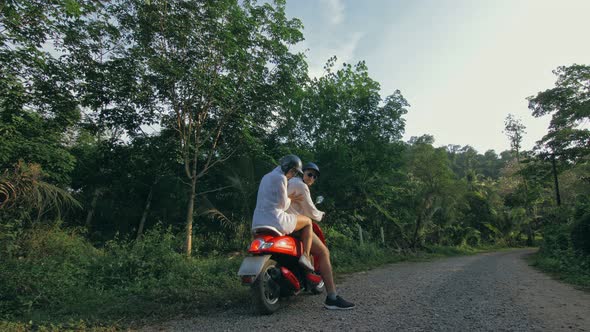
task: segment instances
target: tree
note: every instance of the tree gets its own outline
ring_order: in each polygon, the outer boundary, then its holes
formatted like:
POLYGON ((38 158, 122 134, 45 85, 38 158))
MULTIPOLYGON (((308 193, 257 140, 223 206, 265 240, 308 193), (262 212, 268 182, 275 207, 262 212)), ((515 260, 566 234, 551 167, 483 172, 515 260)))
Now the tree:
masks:
POLYGON ((522 143, 523 135, 526 134, 525 130, 526 128, 520 119, 515 118, 513 114, 509 114, 505 121, 505 127, 504 132, 507 136, 509 140, 511 148, 515 153, 517 161, 520 162, 520 152, 522 147, 522 143))
POLYGON ((413 200, 415 219, 413 233, 411 242, 411 246, 415 248, 421 246, 424 239, 423 234, 425 227, 429 226, 434 216, 441 209, 444 200, 449 203, 452 201, 453 174, 451 170, 445 148, 435 148, 430 144, 428 140, 420 139, 416 139, 414 144, 407 150, 407 170, 409 179, 408 183, 413 193, 413 200))
POLYGON ((280 122, 277 132, 277 140, 306 157, 318 163, 322 171, 322 180, 315 186, 316 190, 327 195, 332 203, 327 212, 331 217, 327 220, 339 220, 335 227, 344 232, 356 227, 357 223, 363 223, 364 230, 379 232, 380 220, 385 219, 391 221, 387 216, 393 200, 390 191, 392 185, 402 178, 400 171, 404 147, 400 140, 405 126, 403 115, 407 113, 408 103, 400 92, 396 90, 386 98, 381 97, 380 85, 369 76, 368 69, 364 62, 360 62, 355 65, 343 64, 341 68, 336 69, 336 57, 332 57, 326 63, 324 76, 312 80, 300 91, 295 95, 296 101, 289 104, 284 117, 287 121, 280 122))
POLYGON ((551 115, 551 120, 548 133, 539 141, 539 145, 544 145, 545 149, 558 158, 564 160, 576 160, 590 154, 590 130, 578 126, 590 120, 590 66, 574 64, 568 67, 564 66, 558 67, 553 73, 558 76, 555 87, 539 93, 535 96, 528 97, 529 107, 535 117, 551 115))
POLYGON ((189 198, 186 215, 186 254, 191 255, 194 207, 198 181, 214 166, 227 159, 233 150, 231 144, 224 143, 224 131, 229 124, 245 121, 248 115, 260 115, 261 110, 271 111, 274 100, 280 97, 283 90, 280 83, 288 77, 301 58, 289 52, 288 46, 302 40, 300 21, 285 19, 285 1, 277 1, 275 7, 269 4, 257 5, 250 1, 239 3, 235 0, 213 1, 197 1, 163 0, 149 1, 137 0, 124 3, 118 13, 120 22, 133 38, 133 54, 140 58, 146 68, 145 77, 154 88, 156 98, 155 105, 163 114, 163 126, 176 130, 179 144, 180 158, 184 166, 188 187, 189 198))
POLYGON ((294 118, 293 127, 286 128, 297 133, 292 138, 304 146, 309 146, 313 149, 327 149, 340 144, 350 144, 368 142, 392 143, 399 140, 405 128, 405 121, 402 117, 410 105, 398 89, 383 99, 380 94, 380 85, 369 76, 366 64, 362 61, 354 65, 344 63, 341 69, 334 71, 336 63, 336 57, 331 57, 325 66, 325 75, 310 82, 301 101, 291 111, 290 117, 294 118))
POLYGON ((93 6, 85 1, 74 2, 20 1, 10 1, 0 5, 0 137, 2 143, 0 147, 0 168, 4 169, 11 168, 20 158, 29 163, 38 163, 49 182, 64 184, 68 182, 68 174, 74 166, 74 159, 64 147, 62 143, 74 125, 80 118, 80 112, 75 94, 72 72, 66 62, 45 50, 42 45, 55 45, 63 38, 65 31, 63 27, 64 22, 69 22, 81 15, 81 8, 88 16, 93 14, 93 6))
MULTIPOLYGON (((530 203, 528 184, 526 177, 522 172, 521 157, 522 140, 525 133, 526 128, 520 119, 515 118, 512 114, 509 114, 505 121, 505 128, 504 132, 507 136, 510 142, 511 147, 515 154, 519 172, 522 178, 524 203, 526 214, 530 217, 531 210, 530 203)), ((527 229, 528 245, 532 245, 533 237, 530 221, 527 225, 527 229)))
POLYGON ((579 126, 590 120, 590 66, 575 65, 558 67, 553 73, 558 76, 555 88, 549 89, 529 97, 529 107, 536 118, 546 115, 552 115, 548 133, 538 142, 539 158, 551 162, 554 182, 556 205, 561 206, 558 175, 559 171, 570 162, 576 162, 582 160, 590 154, 590 130, 579 126))

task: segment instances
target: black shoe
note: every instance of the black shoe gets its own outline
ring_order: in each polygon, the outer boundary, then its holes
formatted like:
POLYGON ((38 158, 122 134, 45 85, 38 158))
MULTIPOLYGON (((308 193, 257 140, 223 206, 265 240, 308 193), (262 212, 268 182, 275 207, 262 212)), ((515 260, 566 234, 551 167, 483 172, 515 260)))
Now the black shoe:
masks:
POLYGON ((328 297, 326 298, 325 305, 324 303, 325 308, 333 310, 346 310, 353 309, 356 305, 352 303, 345 300, 341 297, 337 295, 336 300, 332 300, 328 297))

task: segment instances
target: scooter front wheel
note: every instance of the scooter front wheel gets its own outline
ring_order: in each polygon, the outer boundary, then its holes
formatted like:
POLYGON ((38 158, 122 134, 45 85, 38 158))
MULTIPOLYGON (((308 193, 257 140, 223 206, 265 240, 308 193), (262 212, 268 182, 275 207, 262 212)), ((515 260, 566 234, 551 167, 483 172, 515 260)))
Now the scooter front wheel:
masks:
POLYGON ((272 272, 277 270, 277 265, 276 261, 269 259, 264 265, 260 274, 252 286, 252 293, 256 310, 261 314, 269 315, 275 312, 279 308, 280 286, 272 277, 272 272))

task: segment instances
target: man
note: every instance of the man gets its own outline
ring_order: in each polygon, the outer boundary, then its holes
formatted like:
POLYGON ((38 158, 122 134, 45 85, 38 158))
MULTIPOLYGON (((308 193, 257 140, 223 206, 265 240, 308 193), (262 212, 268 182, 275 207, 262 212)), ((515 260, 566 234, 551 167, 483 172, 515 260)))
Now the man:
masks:
MULTIPOLYGON (((311 198, 309 187, 313 185, 320 174, 319 167, 314 163, 308 163, 303 168, 303 173, 302 177, 297 176, 290 179, 288 183, 288 194, 295 196, 302 196, 300 200, 294 201, 286 212, 299 215, 304 215, 318 222, 323 218, 324 212, 318 210, 313 202, 311 198)), ((328 249, 315 233, 312 233, 311 248, 311 253, 319 258, 320 264, 320 273, 326 285, 327 295, 324 306, 328 309, 341 310, 351 309, 355 307, 354 304, 345 300, 337 294, 333 277, 333 273, 330 258, 330 254, 328 249)))
POLYGON ((253 216, 252 229, 263 226, 271 226, 283 234, 289 234, 295 231, 300 231, 303 248, 303 252, 299 260, 300 264, 309 270, 313 271, 313 266, 310 259, 311 244, 313 231, 311 218, 305 216, 286 212, 292 201, 296 202, 302 199, 302 195, 293 195, 289 196, 287 192, 287 181, 297 175, 302 173, 302 163, 298 156, 292 155, 288 155, 280 159, 280 165, 262 178, 258 191, 256 207, 253 216))

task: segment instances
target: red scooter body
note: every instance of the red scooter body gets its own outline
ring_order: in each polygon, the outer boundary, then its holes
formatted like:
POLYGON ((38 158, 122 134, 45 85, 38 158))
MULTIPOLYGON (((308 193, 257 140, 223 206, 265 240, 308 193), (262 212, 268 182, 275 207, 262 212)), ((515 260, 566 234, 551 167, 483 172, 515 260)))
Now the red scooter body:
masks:
MULTIPOLYGON (((270 314, 278 309, 278 298, 284 296, 295 295, 304 289, 316 294, 322 293, 324 289, 324 284, 319 272, 319 257, 314 257, 315 273, 307 271, 299 265, 298 261, 303 249, 302 243, 298 238, 287 235, 280 235, 270 230, 268 231, 258 232, 255 236, 248 249, 251 256, 245 258, 238 273, 241 277, 243 284, 251 286, 256 307, 262 314, 270 314)), ((313 231, 325 245, 325 239, 321 228, 314 222, 313 231)))

